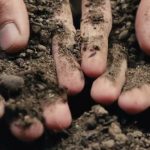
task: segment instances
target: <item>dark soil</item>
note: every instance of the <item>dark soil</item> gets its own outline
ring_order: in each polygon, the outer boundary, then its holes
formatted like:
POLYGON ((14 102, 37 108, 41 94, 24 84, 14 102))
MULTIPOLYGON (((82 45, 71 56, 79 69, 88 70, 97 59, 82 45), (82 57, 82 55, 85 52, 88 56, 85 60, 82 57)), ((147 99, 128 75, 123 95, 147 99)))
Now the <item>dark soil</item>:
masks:
MULTIPOLYGON (((21 125, 27 126, 31 124, 30 119, 25 119, 29 117, 37 117, 43 122, 41 105, 56 102, 57 96, 63 96, 65 101, 67 98, 65 89, 59 87, 57 81, 56 72, 51 49, 51 37, 56 33, 60 33, 64 32, 63 25, 59 22, 53 20, 54 8, 57 12, 61 6, 62 0, 38 0, 25 0, 29 12, 31 28, 31 36, 28 47, 22 52, 16 55, 8 55, 1 51, 0 54, 0 93, 6 101, 6 115, 1 121, 0 149, 5 150, 19 149, 54 150, 110 150, 108 149, 115 150, 143 150, 150 149, 150 133, 148 120, 150 113, 149 111, 137 116, 129 116, 121 111, 115 104, 105 109, 105 108, 92 102, 88 93, 92 82, 90 78, 86 80, 86 87, 81 94, 71 98, 69 102, 72 112, 74 120, 71 127, 68 129, 56 134, 46 131, 42 138, 34 143, 28 144, 21 143, 12 137, 7 128, 5 120, 9 122, 14 119, 19 117, 21 125)), ((109 78, 115 80, 116 74, 118 74, 121 62, 127 58, 128 62, 127 80, 123 90, 127 90, 150 83, 150 70, 149 57, 144 54, 140 49, 136 40, 134 28, 135 15, 140 0, 111 0, 113 13, 113 29, 110 36, 109 51, 109 78)), ((80 60, 80 44, 77 43, 72 53, 80 60)), ((76 35, 76 40, 81 41, 80 36, 76 35)), ((91 4, 94 0, 90 0, 91 4)), ((103 3, 104 0, 99 0, 103 3)), ((99 1, 94 1, 98 3, 99 1)))
POLYGON ((132 1, 128 0, 122 1, 118 0, 120 1, 112 1, 113 19, 113 29, 110 38, 110 45, 112 42, 112 46, 115 42, 116 43, 123 46, 126 50, 128 64, 128 68, 126 76, 127 80, 123 90, 129 90, 135 87, 139 87, 138 88, 145 84, 149 84, 150 82, 150 69, 149 71, 150 64, 149 57, 147 56, 141 51, 136 39, 135 30, 134 25, 137 8, 140 1, 138 0, 132 1))

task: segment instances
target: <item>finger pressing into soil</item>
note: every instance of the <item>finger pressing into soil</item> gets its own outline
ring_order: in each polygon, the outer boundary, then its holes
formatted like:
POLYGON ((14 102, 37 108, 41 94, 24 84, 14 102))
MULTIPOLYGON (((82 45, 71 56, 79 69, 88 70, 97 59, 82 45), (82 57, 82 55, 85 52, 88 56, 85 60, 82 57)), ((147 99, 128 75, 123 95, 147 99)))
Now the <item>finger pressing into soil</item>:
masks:
MULTIPOLYGON (((8 97, 6 104, 6 109, 5 120, 10 124, 10 128, 12 132, 15 136, 21 140, 26 141, 30 141, 34 140, 38 138, 42 135, 44 129, 43 124, 45 123, 45 119, 43 116, 43 111, 42 106, 47 104, 51 105, 55 102, 59 100, 60 101, 66 102, 67 98, 66 93, 64 89, 58 87, 58 84, 56 84, 55 78, 52 78, 52 74, 48 74, 48 75, 47 79, 44 74, 44 77, 38 68, 35 69, 38 69, 37 73, 34 69, 35 72, 25 72, 21 73, 24 79, 24 89, 17 95, 15 95, 12 99, 11 95, 8 95, 9 99, 8 97), (62 99, 57 99, 57 97, 62 97, 62 99), (14 120, 18 120, 16 121, 14 123, 14 120), (17 125, 16 127, 16 123, 17 121, 17 125)), ((46 71, 44 67, 42 69, 46 71)), ((53 75, 55 74, 54 72, 53 75)))
MULTIPOLYGON (((56 100, 59 101, 50 105, 51 104, 49 104, 43 108, 43 113, 45 121, 45 125, 46 125, 48 129, 55 131, 60 131, 70 126, 72 120, 71 113, 69 109, 69 107, 67 103, 68 102, 60 102, 63 100, 56 100)), ((60 97, 58 97, 58 99, 63 99, 60 97)))
MULTIPOLYGON (((24 140, 33 140, 38 138, 43 132, 43 126, 44 122, 42 104, 47 103, 47 102, 51 104, 57 101, 54 97, 59 97, 66 94, 65 89, 59 87, 57 81, 56 71, 54 61, 49 51, 45 50, 44 46, 40 45, 39 46, 32 44, 32 45, 38 52, 42 54, 40 57, 34 57, 36 53, 30 53, 28 58, 28 50, 24 52, 27 57, 22 59, 19 54, 15 56, 10 57, 15 59, 12 61, 4 60, 0 60, 0 66, 3 68, 3 72, 0 77, 0 85, 1 89, 1 94, 5 97, 6 101, 6 105, 5 118, 8 124, 11 124, 11 129, 13 134, 18 138, 24 140), (14 120, 17 120, 17 125, 20 127, 14 127, 14 120), (40 132, 35 133, 34 127, 35 125, 38 131, 38 127, 40 132), (38 123, 32 122, 33 117, 34 119, 35 117, 38 123), (20 65, 23 60, 23 66, 20 65), (2 67, 4 65, 5 63, 5 67, 2 67), (13 65, 13 70, 12 68, 13 65)), ((67 100, 66 95, 63 100, 67 100)), ((8 55, 7 58, 8 60, 8 55)))
POLYGON ((29 141, 36 139, 43 133, 45 121, 43 115, 43 105, 48 103, 50 105, 60 100, 64 104, 67 100, 67 93, 65 89, 59 86, 56 72, 55 63, 52 54, 52 44, 51 39, 55 33, 59 33, 60 29, 62 29, 58 20, 54 19, 54 11, 56 7, 61 6, 62 1, 48 1, 50 0, 42 1, 32 1, 26 0, 27 7, 29 11, 29 17, 31 24, 31 38, 28 47, 23 52, 19 54, 9 55, 0 50, 0 94, 4 97, 5 101, 5 114, 4 118, 6 122, 10 125, 10 129, 15 136, 21 140, 29 141), (58 99, 55 97, 62 97, 64 98, 58 99))
POLYGON ((145 52, 148 54, 150 54, 150 32, 149 28, 150 24, 150 5, 149 0, 141 0, 140 3, 137 13, 136 19, 136 23, 135 28, 136 26, 136 35, 140 46, 144 51, 145 52))
POLYGON ((21 124, 20 120, 13 121, 10 125, 10 129, 13 135, 18 139, 22 141, 26 141, 26 142, 35 140, 39 138, 43 133, 44 132, 44 128, 41 122, 35 118, 30 118, 29 116, 25 116, 24 118, 28 124, 25 128, 25 126, 21 126, 21 124))
POLYGON ((134 114, 139 113, 143 111, 149 107, 150 105, 149 95, 150 91, 150 73, 149 69, 150 65, 148 64, 144 64, 146 65, 137 65, 137 66, 133 68, 129 68, 126 74, 127 76, 126 84, 124 85, 123 92, 120 96, 119 98, 119 102, 118 102, 121 108, 128 113, 134 114))
POLYGON ((23 0, 12 0, 8 1, 2 0, 0 2, 0 41, 0 48, 5 51, 11 53, 17 52, 24 48, 27 44, 29 36, 29 22, 26 8, 23 0))
POLYGON ((105 0, 101 1, 97 0, 82 0, 82 14, 81 31, 81 35, 83 39, 82 47, 81 50, 82 58, 81 67, 85 74, 91 77, 96 77, 103 73, 105 71, 107 62, 108 41, 108 37, 111 29, 112 24, 112 20, 111 9, 110 0, 105 0))
POLYGON ((148 17, 149 11, 147 7, 149 7, 149 2, 146 0, 141 1, 137 0, 135 1, 113 1, 113 17, 114 17, 113 21, 114 27, 112 33, 111 40, 114 41, 122 43, 126 48, 128 51, 128 69, 126 73, 126 82, 123 88, 123 93, 120 95, 118 103, 121 108, 128 113, 135 114, 143 111, 149 107, 149 97, 148 92, 150 81, 149 60, 150 60, 148 56, 141 52, 139 47, 135 36, 134 23, 134 19, 139 3, 140 3, 139 9, 137 15, 136 26, 137 36, 138 40, 141 36, 139 43, 141 39, 143 43, 148 40, 148 32, 147 28, 148 24, 148 17), (144 4, 147 3, 147 5, 144 4))
POLYGON ((147 84, 144 85, 139 88, 134 88, 129 91, 127 91, 121 94, 118 101, 119 106, 126 112, 132 114, 136 114, 141 112, 149 108, 150 106, 150 98, 149 100, 150 94, 150 86, 149 84, 145 85, 147 84))
POLYGON ((75 43, 75 36, 76 32, 74 26, 73 28, 73 24, 71 12, 69 2, 69 0, 65 1, 63 1, 61 6, 59 9, 59 11, 55 12, 54 16, 55 20, 58 20, 59 28, 55 34, 54 32, 54 38, 53 36, 52 44, 53 54, 56 66, 57 75, 59 84, 63 87, 67 89, 69 94, 74 94, 78 93, 83 89, 84 85, 84 81, 83 74, 77 61, 71 52, 73 51, 75 43))
POLYGON ((91 95, 92 97, 96 102, 104 104, 110 104, 114 102, 119 96, 121 92, 123 86, 125 82, 125 75, 127 68, 126 52, 127 50, 121 45, 117 44, 113 44, 113 46, 109 51, 108 64, 108 68, 106 72, 104 74, 94 81, 93 86, 92 84, 91 95))

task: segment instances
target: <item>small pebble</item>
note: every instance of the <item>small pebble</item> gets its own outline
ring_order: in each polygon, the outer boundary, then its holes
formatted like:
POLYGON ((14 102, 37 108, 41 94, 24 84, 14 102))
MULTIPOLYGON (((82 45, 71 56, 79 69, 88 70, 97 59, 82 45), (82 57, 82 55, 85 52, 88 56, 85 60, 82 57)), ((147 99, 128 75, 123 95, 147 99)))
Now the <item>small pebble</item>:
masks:
POLYGON ((20 53, 19 57, 23 58, 26 57, 26 53, 20 53))
POLYGON ((23 67, 24 65, 24 59, 21 58, 17 58, 15 62, 16 62, 16 63, 19 67, 23 67))
POLYGON ((47 49, 44 45, 38 44, 37 48, 41 51, 46 51, 47 49))
POLYGON ((88 130, 92 130, 96 128, 96 125, 97 123, 94 116, 92 117, 91 117, 87 120, 86 124, 85 124, 88 130))
POLYGON ((101 106, 99 105, 95 105, 97 106, 93 106, 92 109, 96 116, 97 117, 108 115, 108 111, 101 106))
POLYGON ((91 145, 91 149, 94 150, 100 150, 100 146, 99 143, 94 143, 92 144, 91 145))
POLYGON ((37 25, 32 25, 32 31, 35 33, 39 33, 41 31, 41 27, 37 25))
POLYGON ((133 136, 134 138, 138 138, 137 137, 139 138, 142 137, 143 133, 140 131, 134 131, 134 132, 127 134, 133 136))
POLYGON ((115 136, 115 140, 118 141, 119 144, 124 144, 128 139, 126 135, 121 133, 122 134, 116 134, 115 136))
POLYGON ((24 121, 27 123, 32 124, 33 123, 33 119, 29 116, 28 115, 24 116, 24 121))
POLYGON ((30 49, 27 49, 26 52, 31 55, 32 53, 33 55, 34 51, 30 49))
POLYGON ((108 149, 113 148, 115 144, 114 140, 108 140, 104 141, 101 143, 102 147, 103 148, 107 150, 108 149))
POLYGON ((119 40, 123 40, 127 38, 129 34, 129 31, 127 30, 123 30, 119 35, 119 40))

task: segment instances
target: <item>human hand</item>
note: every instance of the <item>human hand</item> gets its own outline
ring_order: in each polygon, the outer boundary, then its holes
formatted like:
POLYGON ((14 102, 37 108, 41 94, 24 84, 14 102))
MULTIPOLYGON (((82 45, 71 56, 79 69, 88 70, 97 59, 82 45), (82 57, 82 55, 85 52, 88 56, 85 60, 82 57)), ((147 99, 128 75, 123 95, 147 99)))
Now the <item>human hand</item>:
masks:
MULTIPOLYGON (((68 94, 77 94, 83 89, 84 85, 83 75, 81 70, 82 69, 87 76, 92 77, 99 77, 93 84, 91 94, 94 100, 100 103, 111 103, 119 97, 123 84, 124 86, 125 79, 126 61, 122 65, 122 71, 119 75, 115 86, 108 80, 106 80, 103 73, 105 72, 107 64, 108 37, 111 29, 111 12, 109 0, 99 2, 99 0, 89 4, 89 0, 84 0, 82 4, 82 12, 81 33, 82 38, 83 36, 82 50, 81 48, 82 57, 81 68, 80 70, 80 66, 77 62, 73 55, 67 51, 63 56, 61 52, 62 48, 68 49, 72 48, 74 44, 75 28, 74 29, 70 8, 69 1, 66 1, 59 9, 59 11, 55 11, 53 18, 49 18, 58 21, 63 25, 65 30, 62 34, 66 34, 64 36, 57 32, 53 37, 52 43, 53 51, 53 55, 55 60, 59 84, 64 87, 68 89, 68 94), (92 5, 102 3, 103 4, 94 6, 92 5)), ((2 18, 0 24, 2 25, 7 24, 5 28, 1 28, 2 31, 0 35, 0 44, 1 48, 7 52, 17 52, 26 45, 28 40, 29 34, 29 30, 27 13, 23 1, 11 0, 11 2, 3 1, 0 2, 0 6, 5 9, 2 9, 1 14, 2 18), (6 23, 11 23, 10 26, 6 23), (18 13, 21 8, 22 11, 18 13), (13 21, 16 25, 12 24, 13 21)), ((50 115, 47 113, 44 114, 45 119, 47 122, 47 127, 50 129, 61 129, 65 128, 69 126, 71 122, 71 116, 69 108, 67 103, 56 105, 50 115), (66 115, 65 119, 61 118, 66 115)), ((21 129, 11 128, 12 132, 19 138, 23 140, 26 139, 34 139, 38 138, 43 131, 43 129, 37 120, 33 127, 36 127, 37 131, 40 131, 35 133, 32 127, 28 130, 21 129)), ((147 100, 144 103, 144 110, 148 105, 147 100)), ((143 110, 143 105, 141 105, 142 109, 141 108, 136 112, 139 112, 139 110, 143 110)), ((137 28, 137 33, 140 32, 138 26, 137 28)), ((121 106, 124 110, 123 105, 120 103, 121 106)), ((126 109, 127 112, 130 109, 126 109)), ((144 4, 144 0, 142 1, 144 4)))

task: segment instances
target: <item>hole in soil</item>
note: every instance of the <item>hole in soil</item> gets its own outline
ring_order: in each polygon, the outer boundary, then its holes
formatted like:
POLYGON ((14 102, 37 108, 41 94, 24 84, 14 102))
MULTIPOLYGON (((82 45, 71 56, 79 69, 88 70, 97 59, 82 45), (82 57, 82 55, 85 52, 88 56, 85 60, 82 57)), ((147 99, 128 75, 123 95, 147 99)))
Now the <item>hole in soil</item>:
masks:
POLYGON ((81 1, 79 0, 70 0, 71 8, 73 16, 73 22, 76 29, 80 29, 80 25, 81 15, 81 1))
POLYGON ((94 104, 95 104, 90 95, 90 92, 93 81, 93 79, 87 78, 86 77, 85 83, 85 87, 83 91, 79 94, 75 96, 69 97, 68 101, 69 103, 70 108, 72 115, 73 118, 76 119, 81 116, 84 112, 89 111, 94 104))
POLYGON ((80 25, 81 15, 82 14, 75 16, 73 16, 73 22, 76 29, 80 29, 80 25))

